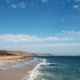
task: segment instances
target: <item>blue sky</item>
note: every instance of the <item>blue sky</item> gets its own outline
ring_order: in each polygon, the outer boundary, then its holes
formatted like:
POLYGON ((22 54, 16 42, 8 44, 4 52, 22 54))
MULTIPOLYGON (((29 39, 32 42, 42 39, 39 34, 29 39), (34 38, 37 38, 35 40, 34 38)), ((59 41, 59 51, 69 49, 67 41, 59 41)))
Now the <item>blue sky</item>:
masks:
POLYGON ((80 0, 0 0, 0 49, 7 50, 18 50, 31 52, 46 53, 51 53, 68 54, 80 54, 80 0))

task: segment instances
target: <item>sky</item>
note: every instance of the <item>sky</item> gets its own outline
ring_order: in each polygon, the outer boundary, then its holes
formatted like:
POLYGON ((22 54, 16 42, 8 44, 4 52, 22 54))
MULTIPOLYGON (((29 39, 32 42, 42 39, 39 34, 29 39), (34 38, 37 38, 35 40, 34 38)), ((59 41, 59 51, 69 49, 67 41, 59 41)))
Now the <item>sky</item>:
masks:
POLYGON ((80 0, 0 0, 0 49, 3 50, 14 50, 25 51, 35 53, 48 53, 55 54, 53 53, 62 54, 80 54, 80 0))

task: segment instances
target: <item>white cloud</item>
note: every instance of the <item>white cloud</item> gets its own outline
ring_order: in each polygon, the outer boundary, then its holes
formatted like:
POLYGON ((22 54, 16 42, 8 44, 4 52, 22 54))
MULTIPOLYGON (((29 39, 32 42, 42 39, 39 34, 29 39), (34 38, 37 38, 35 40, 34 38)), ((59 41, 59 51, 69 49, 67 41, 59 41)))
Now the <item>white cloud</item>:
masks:
POLYGON ((30 48, 35 48, 40 47, 38 48, 43 47, 49 47, 47 48, 52 47, 52 48, 55 47, 66 47, 64 46, 69 47, 73 46, 71 47, 76 46, 74 47, 78 46, 77 47, 79 46, 80 48, 80 44, 26 44, 28 45, 25 44, 23 45, 14 45, 14 47, 21 48, 27 48, 25 49, 30 48))
POLYGON ((80 36, 80 31, 77 32, 73 31, 68 31, 65 33, 73 35, 80 36))
POLYGON ((16 8, 18 7, 14 4, 12 4, 11 6, 12 8, 16 8))
MULTIPOLYGON (((52 46, 50 47, 56 46, 54 47, 59 46, 57 47, 64 46, 80 46, 80 44, 38 44, 34 45, 27 45, 30 46, 36 46, 34 47, 39 46, 43 47, 41 46, 46 47, 49 46, 47 47, 52 46)), ((25 44, 25 46, 26 46, 26 45, 25 44)))
POLYGON ((8 34, 0 35, 0 40, 3 40, 9 42, 30 42, 43 41, 62 41, 75 40, 80 40, 80 31, 77 32, 73 31, 64 31, 63 29, 62 33, 58 33, 53 37, 54 36, 50 37, 38 38, 38 37, 31 35, 33 36, 29 35, 19 34, 16 35, 12 34, 8 34))
POLYGON ((73 8, 77 9, 78 7, 79 9, 79 5, 74 5, 73 8))
POLYGON ((43 2, 48 2, 48 0, 40 0, 43 2))
POLYGON ((40 41, 42 40, 36 37, 37 36, 32 36, 20 34, 16 35, 12 34, 6 34, 4 35, 0 35, 0 39, 1 39, 8 42, 23 42, 36 41, 40 41))
POLYGON ((27 7, 26 6, 25 2, 22 2, 18 4, 18 7, 23 8, 27 7))
POLYGON ((25 8, 26 6, 25 2, 21 2, 17 4, 18 3, 14 4, 9 2, 11 1, 7 0, 6 0, 8 4, 12 5, 10 7, 15 9, 16 8, 25 8))
POLYGON ((64 38, 52 37, 46 37, 48 38, 43 38, 42 41, 58 41, 69 40, 74 40, 71 38, 64 38))
POLYGON ((56 35, 64 36, 65 38, 65 36, 68 37, 74 37, 72 38, 77 37, 79 38, 80 36, 80 31, 77 32, 73 31, 62 31, 62 33, 57 33, 56 35))
POLYGON ((61 32, 66 33, 64 30, 61 32))
POLYGON ((0 40, 3 40, 9 42, 27 42, 40 41, 55 41, 68 40, 74 40, 71 38, 63 38, 53 37, 49 37, 39 38, 35 36, 26 35, 20 34, 16 35, 12 34, 3 34, 5 35, 0 35, 0 40))

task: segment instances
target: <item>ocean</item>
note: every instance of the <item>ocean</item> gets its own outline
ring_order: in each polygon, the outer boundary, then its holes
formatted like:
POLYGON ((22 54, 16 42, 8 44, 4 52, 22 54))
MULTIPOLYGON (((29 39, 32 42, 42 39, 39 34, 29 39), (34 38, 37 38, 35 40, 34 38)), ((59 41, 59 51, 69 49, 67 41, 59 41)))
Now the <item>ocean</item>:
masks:
POLYGON ((42 60, 40 61, 39 62, 35 68, 31 71, 30 75, 29 75, 23 79, 26 80, 80 80, 80 56, 45 56, 41 57, 33 57, 38 59, 42 60))

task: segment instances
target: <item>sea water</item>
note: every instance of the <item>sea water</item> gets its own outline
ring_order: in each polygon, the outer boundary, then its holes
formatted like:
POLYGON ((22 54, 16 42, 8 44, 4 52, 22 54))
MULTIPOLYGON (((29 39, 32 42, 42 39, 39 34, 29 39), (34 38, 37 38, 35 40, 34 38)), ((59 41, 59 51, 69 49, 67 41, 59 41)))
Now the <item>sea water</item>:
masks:
POLYGON ((42 62, 38 64, 37 65, 32 71, 33 72, 29 73, 31 74, 24 78, 26 79, 23 80, 80 80, 80 56, 45 56, 41 57, 36 57, 42 60, 42 62))

